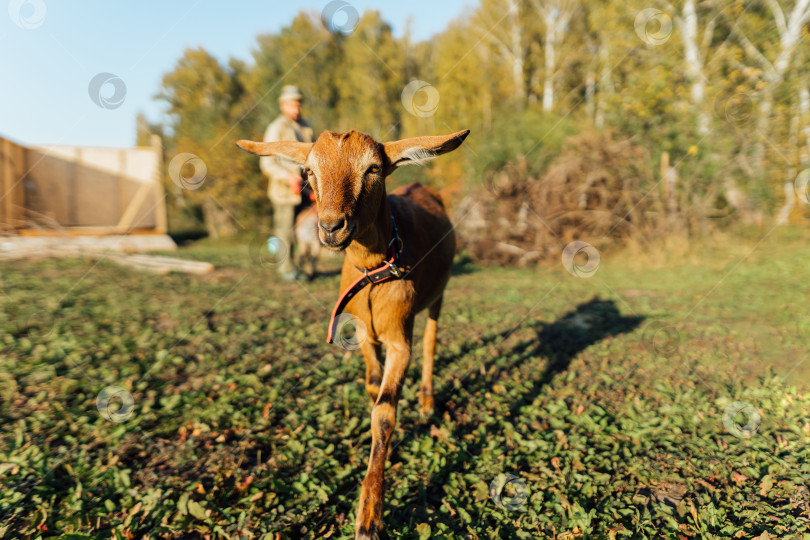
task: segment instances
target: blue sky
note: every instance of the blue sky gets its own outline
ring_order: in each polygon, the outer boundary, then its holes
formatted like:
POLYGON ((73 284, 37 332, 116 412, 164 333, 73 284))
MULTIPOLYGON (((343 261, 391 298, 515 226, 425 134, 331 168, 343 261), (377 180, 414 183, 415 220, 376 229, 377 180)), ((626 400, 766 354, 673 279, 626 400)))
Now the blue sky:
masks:
MULTIPOLYGON (((135 116, 142 110, 151 121, 162 120, 162 104, 152 98, 158 91, 162 75, 170 70, 185 48, 202 46, 224 62, 231 56, 252 62, 250 54, 258 34, 281 30, 301 9, 321 12, 329 2, 325 0, 297 2, 276 0, 224 2, 209 0, 184 0, 131 2, 102 0, 71 2, 64 0, 3 0, 0 5, 0 135, 25 144, 59 144, 105 146, 132 146, 135 140, 135 116), (124 84, 126 93, 122 104, 115 108, 104 108, 92 102, 88 88, 91 80, 99 73, 114 73, 124 84)), ((367 9, 379 10, 398 36, 403 35, 408 23, 414 40, 425 40, 444 29, 449 21, 470 10, 475 0, 410 0, 406 2, 346 0, 360 13, 367 9)), ((115 86, 108 84, 103 87, 102 95, 112 100, 115 86)))

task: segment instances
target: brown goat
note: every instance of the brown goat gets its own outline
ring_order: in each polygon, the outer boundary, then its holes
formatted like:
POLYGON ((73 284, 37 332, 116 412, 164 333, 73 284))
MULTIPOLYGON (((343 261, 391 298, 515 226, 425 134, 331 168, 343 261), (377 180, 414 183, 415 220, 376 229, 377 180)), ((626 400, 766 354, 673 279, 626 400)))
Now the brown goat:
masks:
POLYGON ((355 527, 357 539, 377 538, 382 525, 383 476, 403 380, 410 360, 415 315, 427 307, 428 319, 424 336, 424 354, 420 397, 421 413, 428 413, 433 407, 433 362, 437 326, 444 290, 450 276, 455 249, 455 235, 439 195, 430 188, 415 182, 386 195, 385 178, 399 166, 418 163, 456 149, 470 132, 466 130, 448 136, 418 137, 380 144, 367 135, 354 131, 341 134, 324 131, 315 143, 238 141, 240 147, 255 154, 275 156, 302 165, 315 194, 319 219, 319 239, 331 250, 346 250, 340 287, 342 295, 366 275, 396 267, 391 279, 360 289, 344 308, 365 326, 365 337, 360 346, 366 365, 366 389, 372 401, 372 447, 368 469, 362 485, 355 527), (385 364, 381 366, 382 344, 386 347, 385 364))

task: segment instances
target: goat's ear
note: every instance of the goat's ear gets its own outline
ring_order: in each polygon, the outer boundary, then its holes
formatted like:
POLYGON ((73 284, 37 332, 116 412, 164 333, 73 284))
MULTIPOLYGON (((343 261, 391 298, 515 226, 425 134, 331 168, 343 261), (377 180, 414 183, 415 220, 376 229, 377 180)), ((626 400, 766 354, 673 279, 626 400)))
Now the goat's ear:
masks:
POLYGON ((444 136, 427 136, 404 139, 383 144, 384 150, 388 158, 391 172, 397 167, 404 165, 421 164, 428 160, 449 152, 458 148, 469 134, 469 130, 464 130, 453 134, 444 136))
POLYGON ((306 143, 289 141, 267 142, 256 142, 244 140, 238 140, 237 146, 251 153, 261 156, 272 156, 284 159, 297 164, 303 164, 306 160, 308 154, 314 143, 306 143))

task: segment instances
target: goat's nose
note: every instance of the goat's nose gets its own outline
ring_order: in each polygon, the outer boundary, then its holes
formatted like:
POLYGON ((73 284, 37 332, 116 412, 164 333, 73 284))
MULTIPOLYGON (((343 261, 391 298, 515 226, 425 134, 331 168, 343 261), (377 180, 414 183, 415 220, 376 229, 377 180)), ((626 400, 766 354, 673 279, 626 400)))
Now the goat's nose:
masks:
POLYGON ((346 224, 345 218, 341 218, 333 221, 328 221, 320 220, 319 224, 321 228, 325 233, 332 234, 344 228, 346 224))

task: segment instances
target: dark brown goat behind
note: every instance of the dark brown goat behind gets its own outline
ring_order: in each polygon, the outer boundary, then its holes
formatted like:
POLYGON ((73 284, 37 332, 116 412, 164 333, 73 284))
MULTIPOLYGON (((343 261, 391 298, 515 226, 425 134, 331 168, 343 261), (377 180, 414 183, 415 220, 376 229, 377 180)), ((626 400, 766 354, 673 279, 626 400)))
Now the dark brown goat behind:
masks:
POLYGON ((366 388, 372 402, 372 447, 368 469, 362 485, 356 520, 356 539, 377 538, 381 527, 384 467, 396 418, 396 409, 404 376, 410 360, 415 314, 428 308, 428 319, 424 336, 424 360, 420 399, 421 411, 427 414, 433 407, 433 360, 438 319, 445 287, 449 279, 456 245, 453 228, 438 194, 430 188, 415 182, 386 195, 385 178, 399 166, 418 163, 456 149, 470 132, 466 130, 448 136, 420 137, 380 144, 367 135, 353 131, 341 134, 324 131, 315 143, 238 141, 239 147, 258 155, 270 155, 301 164, 316 195, 320 240, 329 249, 346 251, 341 280, 341 294, 363 275, 362 269, 379 269, 389 258, 395 223, 402 245, 398 265, 402 270, 402 277, 363 288, 347 305, 345 311, 357 318, 366 331, 361 347, 366 366, 366 388), (385 363, 381 365, 383 344, 386 348, 385 363))

